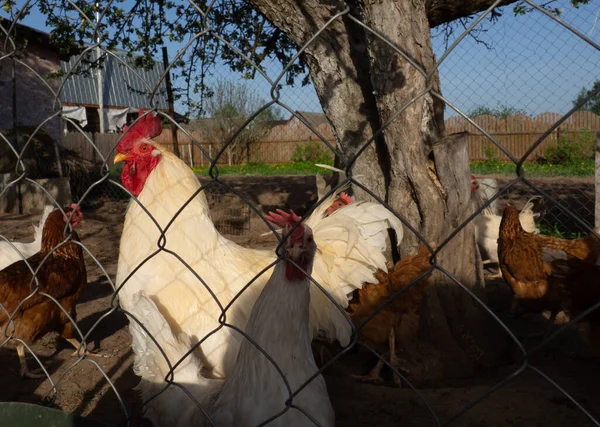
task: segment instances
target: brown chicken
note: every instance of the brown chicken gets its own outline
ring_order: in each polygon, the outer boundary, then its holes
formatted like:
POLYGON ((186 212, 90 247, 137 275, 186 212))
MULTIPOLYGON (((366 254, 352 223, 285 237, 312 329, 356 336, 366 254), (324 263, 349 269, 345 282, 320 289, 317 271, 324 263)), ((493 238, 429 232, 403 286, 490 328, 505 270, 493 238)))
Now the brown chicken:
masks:
MULTIPOLYGON (((397 344, 410 342, 418 332, 419 318, 419 308, 427 286, 429 273, 401 294, 365 324, 359 332, 359 340, 364 343, 380 351, 389 351, 390 364, 398 369, 399 365, 395 350, 397 344)), ((403 257, 387 274, 380 270, 376 274, 379 283, 373 284, 367 284, 361 289, 357 291, 358 297, 358 302, 351 302, 349 306, 349 316, 357 327, 368 318, 386 301, 395 293, 409 284, 420 275, 424 273, 431 267, 430 260, 431 254, 425 245, 421 245, 416 255, 403 257)), ((381 358, 377 364, 367 376, 356 376, 361 379, 366 380, 381 381, 380 372, 384 362, 381 358)), ((394 382, 400 386, 400 379, 394 374, 394 382)))
MULTIPOLYGON (((562 307, 567 315, 572 319, 600 302, 600 265, 595 265, 581 260, 573 256, 567 256, 566 259, 558 259, 551 262, 553 273, 554 281, 559 282, 561 286, 566 290, 567 297, 563 299, 562 307)), ((587 332, 587 341, 597 356, 600 356, 600 309, 595 309, 580 321, 588 324, 589 328, 587 332)))
MULTIPOLYGON (((574 239, 563 239, 551 236, 543 235, 538 236, 542 246, 554 251, 563 251, 572 256, 592 264, 597 264, 600 256, 600 240, 593 234, 591 234, 582 238, 574 239)), ((596 228, 596 233, 600 232, 600 230, 596 228)))
POLYGON ((550 241, 547 237, 526 232, 522 227, 519 218, 519 211, 507 203, 501 222, 498 243, 499 262, 502 274, 506 282, 513 290, 515 297, 512 304, 512 309, 519 313, 525 311, 538 313, 547 310, 551 312, 551 323, 562 308, 563 300, 568 297, 562 281, 554 279, 551 265, 547 262, 548 256, 546 249, 553 250, 557 249, 548 246, 548 241, 557 246, 558 242, 550 241))
POLYGON ((546 293, 548 288, 548 278, 551 274, 551 266, 542 259, 543 253, 543 247, 538 236, 524 231, 519 220, 519 211, 507 203, 501 222, 498 243, 499 262, 503 277, 513 290, 517 298, 536 299, 543 297, 546 293))
MULTIPOLYGON (((79 240, 77 233, 73 230, 70 235, 68 229, 65 237, 63 233, 68 219, 57 208, 48 217, 43 228, 40 251, 27 259, 27 263, 22 260, 9 265, 0 272, 0 302, 4 310, 0 310, 0 322, 6 335, 19 340, 16 345, 20 363, 20 376, 32 378, 44 377, 43 374, 32 372, 28 369, 23 342, 30 344, 52 330, 59 332, 63 338, 79 350, 80 344, 75 338, 75 327, 64 312, 48 295, 56 299, 74 321, 76 317, 75 306, 82 293, 87 280, 82 248, 74 242, 79 240), (39 290, 35 290, 37 286, 29 266, 36 274, 39 290), (7 313, 11 314, 13 322, 9 322, 7 313), (58 247, 65 239, 67 242, 58 247)), ((79 208, 73 212, 74 204, 69 208, 63 208, 68 217, 72 212, 71 225, 75 226, 83 218, 79 208)), ((73 354, 79 354, 78 350, 73 354)))

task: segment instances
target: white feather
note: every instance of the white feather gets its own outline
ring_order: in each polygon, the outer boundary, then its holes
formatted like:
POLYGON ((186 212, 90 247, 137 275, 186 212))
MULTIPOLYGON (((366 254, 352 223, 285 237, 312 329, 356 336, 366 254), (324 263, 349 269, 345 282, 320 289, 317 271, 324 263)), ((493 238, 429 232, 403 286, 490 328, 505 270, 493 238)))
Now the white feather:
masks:
POLYGON ((40 250, 43 231, 43 227, 48 216, 55 208, 53 205, 46 205, 42 214, 42 216, 37 226, 34 224, 34 238, 33 242, 27 243, 15 242, 11 242, 14 248, 6 241, 0 241, 0 270, 15 262, 28 258, 36 254, 40 250))
MULTIPOLYGON (((227 306, 225 322, 244 330, 253 306, 272 273, 272 268, 265 269, 276 259, 274 252, 244 248, 220 235, 211 221, 205 194, 198 191, 200 187, 195 174, 172 153, 163 151, 161 160, 149 176, 138 199, 152 215, 160 230, 136 201, 129 205, 122 234, 116 285, 122 287, 119 293, 120 304, 127 312, 135 309, 134 295, 143 289, 151 297, 175 335, 185 333, 193 344, 208 336, 194 353, 207 373, 216 378, 225 378, 234 369, 242 336, 231 328, 219 328, 219 318, 227 306), (161 232, 171 221, 174 215, 194 195, 193 199, 171 224, 161 240, 161 232)), ((312 228, 318 248, 313 266, 313 277, 340 307, 347 307, 349 293, 374 279, 376 269, 387 271, 383 252, 388 228, 395 228, 400 243, 402 239, 401 222, 382 206, 372 203, 355 203, 342 207, 329 217, 325 217, 325 211, 337 195, 333 195, 316 209, 306 223, 312 228)), ((314 284, 310 289, 309 331, 312 339, 324 331, 326 337, 347 346, 351 333, 351 323, 344 311, 340 309, 314 284)), ((136 369, 143 374, 146 365, 144 352, 136 360, 136 369)))
MULTIPOLYGON (((176 337, 154 302, 143 290, 133 295, 133 314, 145 325, 147 332, 135 321, 131 322, 132 347, 135 354, 135 372, 143 378, 138 387, 144 400, 150 399, 160 392, 164 385, 163 380, 178 361, 184 360, 174 371, 173 381, 185 387, 217 426, 234 427, 244 425, 257 425, 284 410, 289 393, 281 376, 274 366, 255 345, 245 339, 240 347, 237 363, 228 377, 224 380, 208 379, 201 375, 202 366, 195 354, 186 355, 191 343, 185 334, 176 337), (167 358, 160 351, 150 336, 159 342, 167 358)), ((312 352, 308 324, 310 296, 308 279, 290 282, 284 278, 285 267, 282 261, 274 270, 252 310, 246 330, 251 339, 266 352, 283 372, 293 393, 318 371, 312 352)), ((196 403, 178 386, 170 386, 167 390, 149 402, 145 416, 156 426, 172 426, 179 427, 212 425, 196 403)), ((323 377, 319 375, 293 399, 293 404, 302 408, 325 427, 334 427, 334 414, 323 377)), ((302 427, 315 425, 298 410, 290 409, 269 424, 275 427, 302 427)))

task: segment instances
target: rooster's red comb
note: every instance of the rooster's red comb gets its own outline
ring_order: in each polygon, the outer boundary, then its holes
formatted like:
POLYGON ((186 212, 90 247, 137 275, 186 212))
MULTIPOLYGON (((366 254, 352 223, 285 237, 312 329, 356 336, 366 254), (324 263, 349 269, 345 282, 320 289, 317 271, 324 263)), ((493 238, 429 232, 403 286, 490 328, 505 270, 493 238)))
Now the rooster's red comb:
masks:
MULTIPOLYGON (((126 133, 119 143, 116 148, 119 153, 126 153, 132 150, 135 143, 136 142, 144 138, 154 138, 162 133, 162 124, 160 119, 152 114, 147 114, 130 127, 126 126, 123 129, 123 133, 126 133)), ((138 117, 140 117, 144 114, 144 110, 140 109, 138 117)))
MULTIPOLYGON (((281 209, 277 209, 277 213, 271 212, 264 217, 269 221, 274 224, 285 229, 287 227, 292 227, 300 221, 302 218, 295 214, 293 210, 290 209, 290 213, 289 214, 281 209)), ((304 232, 304 224, 300 224, 300 225, 292 234, 291 239, 292 241, 296 240, 302 236, 304 232)))
POLYGON ((341 192, 339 196, 340 200, 341 200, 347 205, 351 204, 354 202, 350 196, 346 193, 345 192, 341 192))
POLYGON ((301 218, 295 214, 293 210, 290 210, 290 214, 286 212, 281 209, 276 209, 277 213, 273 212, 269 212, 265 217, 268 221, 278 226, 283 227, 287 226, 291 227, 301 220, 301 218))

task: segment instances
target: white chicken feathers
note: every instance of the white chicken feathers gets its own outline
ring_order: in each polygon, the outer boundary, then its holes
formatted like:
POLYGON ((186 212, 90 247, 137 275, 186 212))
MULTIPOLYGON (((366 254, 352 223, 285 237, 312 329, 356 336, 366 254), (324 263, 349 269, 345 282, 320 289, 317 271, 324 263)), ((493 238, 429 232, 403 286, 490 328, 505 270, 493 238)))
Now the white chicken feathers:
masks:
POLYGON ((201 376, 201 363, 193 354, 183 359, 191 347, 189 339, 185 334, 175 337, 169 325, 158 309, 156 305, 143 290, 133 295, 133 307, 131 314, 141 321, 148 332, 132 319, 130 329, 132 340, 132 347, 135 357, 134 372, 143 378, 136 388, 140 392, 142 400, 146 401, 161 393, 146 406, 144 415, 157 427, 169 425, 169 426, 210 425, 197 405, 207 410, 211 399, 222 384, 222 380, 208 379, 201 376), (195 402, 180 387, 172 385, 163 391, 165 384, 164 380, 174 365, 183 358, 181 363, 174 371, 172 380, 186 388, 194 396, 195 402), (154 337, 165 353, 164 356, 150 336, 154 337))
POLYGON ((31 257, 40 251, 42 237, 43 227, 48 216, 56 207, 49 205, 45 206, 45 207, 38 225, 34 225, 34 238, 33 242, 28 243, 14 242, 9 243, 3 240, 0 241, 0 270, 18 261, 31 257))
MULTIPOLYGON (((201 375, 201 364, 194 354, 189 355, 174 371, 173 381, 185 387, 194 396, 195 402, 179 387, 171 386, 163 393, 149 402, 145 416, 156 426, 172 426, 179 427, 212 425, 198 406, 202 407, 216 425, 221 427, 254 426, 283 412, 289 393, 281 376, 274 366, 254 344, 244 338, 235 367, 225 380, 207 379, 201 375)), ((246 332, 273 360, 283 372, 292 392, 296 390, 318 371, 312 352, 308 323, 310 293, 308 280, 290 282, 284 278, 285 264, 280 262, 258 298, 246 327, 246 332)), ((139 388, 144 400, 150 399, 164 388, 163 378, 168 375, 170 367, 165 358, 149 335, 159 342, 172 366, 185 356, 190 347, 190 342, 185 333, 176 338, 156 306, 143 290, 133 296, 133 314, 142 321, 149 334, 134 321, 131 322, 132 344, 136 359, 136 374, 143 376, 139 388)), ((323 377, 319 375, 294 397, 293 404, 300 407, 325 427, 334 427, 334 414, 323 377)), ((301 427, 315 424, 302 413, 293 407, 268 424, 275 427, 301 427)))
MULTIPOLYGON (((210 219, 207 201, 193 172, 173 154, 163 150, 161 160, 149 176, 138 199, 163 229, 170 223, 174 215, 192 196, 197 194, 165 232, 164 251, 157 251, 161 235, 155 223, 135 201, 129 205, 121 241, 117 279, 118 287, 127 281, 118 293, 122 308, 130 312, 133 307, 133 295, 144 289, 155 303, 175 333, 185 332, 194 344, 219 327, 218 319, 222 311, 253 278, 275 260, 275 254, 271 251, 244 248, 221 236, 210 219), (201 281, 174 254, 179 257, 198 274, 219 301, 219 306, 201 281), (149 256, 153 256, 139 268, 131 278, 126 278, 149 256)), ((379 267, 386 272, 385 259, 381 251, 385 246, 385 235, 389 226, 395 228, 400 242, 402 234, 401 222, 382 206, 374 203, 357 203, 346 206, 327 218, 318 217, 333 200, 334 195, 306 221, 313 230, 318 249, 313 268, 313 277, 343 308, 348 305, 348 295, 353 289, 361 288, 364 282, 375 281, 374 273, 379 267)), ((201 348, 196 353, 208 373, 215 377, 225 377, 233 368, 242 336, 229 328, 220 328, 203 342, 201 348)), ((309 329, 314 338, 321 329, 329 339, 338 339, 343 346, 350 342, 351 322, 315 285, 310 287, 311 296, 309 329)), ((243 329, 246 324, 250 311, 271 273, 270 268, 245 289, 226 312, 226 322, 243 329)))

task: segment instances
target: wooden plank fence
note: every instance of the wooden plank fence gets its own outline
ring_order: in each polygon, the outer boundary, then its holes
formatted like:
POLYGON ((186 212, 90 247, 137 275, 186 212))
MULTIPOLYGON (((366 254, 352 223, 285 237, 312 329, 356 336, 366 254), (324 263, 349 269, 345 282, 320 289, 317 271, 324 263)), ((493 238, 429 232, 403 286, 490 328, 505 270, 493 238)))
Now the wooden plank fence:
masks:
MULTIPOLYGON (((225 151, 219 158, 217 164, 261 163, 281 163, 290 162, 298 146, 314 141, 326 149, 325 144, 321 141, 304 125, 293 128, 283 125, 278 125, 262 140, 251 144, 247 147, 238 147, 232 152, 225 151)), ((484 115, 472 119, 479 127, 486 131, 517 158, 523 156, 532 145, 547 132, 552 125, 562 117, 556 113, 544 113, 534 117, 515 115, 502 119, 484 115)), ((119 139, 119 134, 83 134, 76 132, 67 134, 63 139, 63 146, 79 153, 81 157, 94 162, 102 162, 101 155, 108 159, 109 168, 113 166, 114 149, 119 139), (94 149, 87 139, 93 141, 98 150, 94 149)), ((533 152, 528 159, 532 160, 561 138, 576 138, 586 132, 593 135, 600 130, 600 116, 588 111, 574 113, 545 139, 533 152)), ((210 165, 209 158, 215 158, 222 147, 218 144, 209 143, 200 131, 187 132, 179 129, 177 135, 181 158, 190 166, 201 167, 210 165)), ((463 117, 453 117, 446 120, 447 134, 468 131, 469 155, 471 160, 482 160, 487 158, 487 154, 493 151, 499 160, 508 158, 498 150, 489 139, 463 117)), ((172 150, 173 146, 171 131, 166 129, 154 140, 167 149, 172 150)), ((319 125, 316 130, 331 143, 335 144, 333 133, 328 125, 319 125)))
MULTIPOLYGON (((477 116, 472 119, 480 128, 486 131, 493 137, 509 152, 517 158, 522 157, 532 145, 544 135, 562 116, 556 113, 543 113, 533 117, 522 115, 514 115, 501 119, 487 115, 477 116)), ((557 144, 558 138, 573 139, 587 132, 593 137, 594 133, 600 130, 600 116, 588 111, 580 111, 575 113, 571 116, 541 142, 527 159, 533 160, 536 155, 541 155, 547 147, 557 144)), ((465 131, 469 132, 468 139, 470 160, 480 160, 488 158, 486 152, 490 147, 499 159, 509 159, 506 155, 500 152, 490 140, 478 129, 461 116, 457 116, 446 120, 446 130, 448 134, 465 131)))

